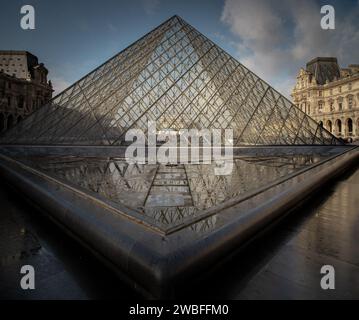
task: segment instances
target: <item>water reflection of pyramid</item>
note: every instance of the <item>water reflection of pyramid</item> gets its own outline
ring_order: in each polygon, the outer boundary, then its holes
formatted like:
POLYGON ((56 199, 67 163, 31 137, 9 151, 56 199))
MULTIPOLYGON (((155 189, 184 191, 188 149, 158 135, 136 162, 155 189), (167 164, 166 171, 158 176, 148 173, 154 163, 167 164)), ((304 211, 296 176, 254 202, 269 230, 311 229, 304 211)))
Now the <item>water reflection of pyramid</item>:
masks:
POLYGON ((254 74, 179 17, 174 16, 89 74, 53 99, 49 105, 42 108, 3 136, 1 142, 28 144, 121 145, 126 131, 130 128, 146 129, 149 120, 157 120, 157 129, 174 128, 233 128, 235 144, 270 145, 317 144, 341 144, 337 139, 254 74))

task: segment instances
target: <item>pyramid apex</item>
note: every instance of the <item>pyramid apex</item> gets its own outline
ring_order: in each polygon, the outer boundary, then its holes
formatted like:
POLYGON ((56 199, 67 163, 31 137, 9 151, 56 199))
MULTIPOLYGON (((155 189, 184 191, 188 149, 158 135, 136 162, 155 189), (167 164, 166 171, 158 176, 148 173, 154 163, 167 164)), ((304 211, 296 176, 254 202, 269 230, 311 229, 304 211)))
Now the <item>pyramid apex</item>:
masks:
POLYGON ((184 21, 184 19, 180 16, 176 14, 174 15, 169 19, 176 19, 176 18, 181 21, 184 21))

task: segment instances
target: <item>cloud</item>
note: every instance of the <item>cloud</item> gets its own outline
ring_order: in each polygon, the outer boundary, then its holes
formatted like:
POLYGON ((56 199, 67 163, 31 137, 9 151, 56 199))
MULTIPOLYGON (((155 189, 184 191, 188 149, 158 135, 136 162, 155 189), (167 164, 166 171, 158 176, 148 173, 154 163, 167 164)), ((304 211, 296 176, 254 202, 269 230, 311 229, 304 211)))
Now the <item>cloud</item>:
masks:
POLYGON ((322 30, 320 26, 321 15, 319 2, 312 0, 300 1, 290 0, 285 1, 275 0, 226 0, 222 12, 221 21, 229 27, 236 40, 237 56, 242 63, 279 89, 288 97, 295 82, 295 77, 300 67, 304 67, 306 62, 316 56, 337 56, 341 66, 351 63, 357 63, 357 52, 359 52, 359 3, 342 17, 336 17, 336 30, 322 30))

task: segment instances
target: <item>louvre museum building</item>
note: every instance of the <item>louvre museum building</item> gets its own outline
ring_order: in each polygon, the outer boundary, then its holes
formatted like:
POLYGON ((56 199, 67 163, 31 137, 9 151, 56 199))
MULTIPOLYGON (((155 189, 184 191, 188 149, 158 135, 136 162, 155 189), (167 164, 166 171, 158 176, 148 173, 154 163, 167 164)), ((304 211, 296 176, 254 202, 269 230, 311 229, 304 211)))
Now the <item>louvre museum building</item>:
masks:
POLYGON ((176 296, 184 286, 203 277, 211 280, 211 272, 242 250, 261 234, 297 208, 304 205, 331 182, 358 163, 359 151, 355 145, 348 144, 335 136, 239 62, 178 16, 174 16, 166 21, 62 92, 36 111, 0 136, 0 177, 32 206, 36 207, 54 224, 92 254, 133 290, 146 297, 159 298, 176 296), (129 143, 125 138, 130 129, 138 129, 148 135, 148 122, 156 122, 156 134, 170 131, 176 135, 183 129, 206 129, 233 130, 233 136, 229 142, 233 147, 231 160, 224 158, 221 165, 228 161, 232 162, 232 172, 222 175, 214 174, 219 163, 204 161, 204 141, 200 139, 198 161, 183 163, 128 162, 125 157, 129 143))

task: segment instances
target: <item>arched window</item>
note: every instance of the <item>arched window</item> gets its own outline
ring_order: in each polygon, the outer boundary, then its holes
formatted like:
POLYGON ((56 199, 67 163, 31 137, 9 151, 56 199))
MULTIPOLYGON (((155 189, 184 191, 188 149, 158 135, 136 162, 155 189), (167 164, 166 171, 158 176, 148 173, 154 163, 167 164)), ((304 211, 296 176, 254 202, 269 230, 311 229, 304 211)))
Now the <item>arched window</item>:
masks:
POLYGON ((347 130, 347 134, 350 136, 354 135, 353 134, 353 122, 351 118, 348 118, 346 121, 347 130))
POLYGON ((24 106, 24 97, 23 96, 19 96, 18 99, 18 108, 21 108, 21 110, 24 106))
POLYGON ((336 131, 338 135, 341 135, 342 131, 342 124, 340 119, 337 119, 336 122, 336 131))
POLYGON ((323 127, 323 121, 319 121, 319 126, 322 127, 323 127))
POLYGON ((326 124, 327 130, 330 132, 332 132, 332 123, 329 119, 326 124))
POLYGON ((14 126, 15 122, 13 115, 10 115, 7 120, 7 129, 10 129, 14 126))

